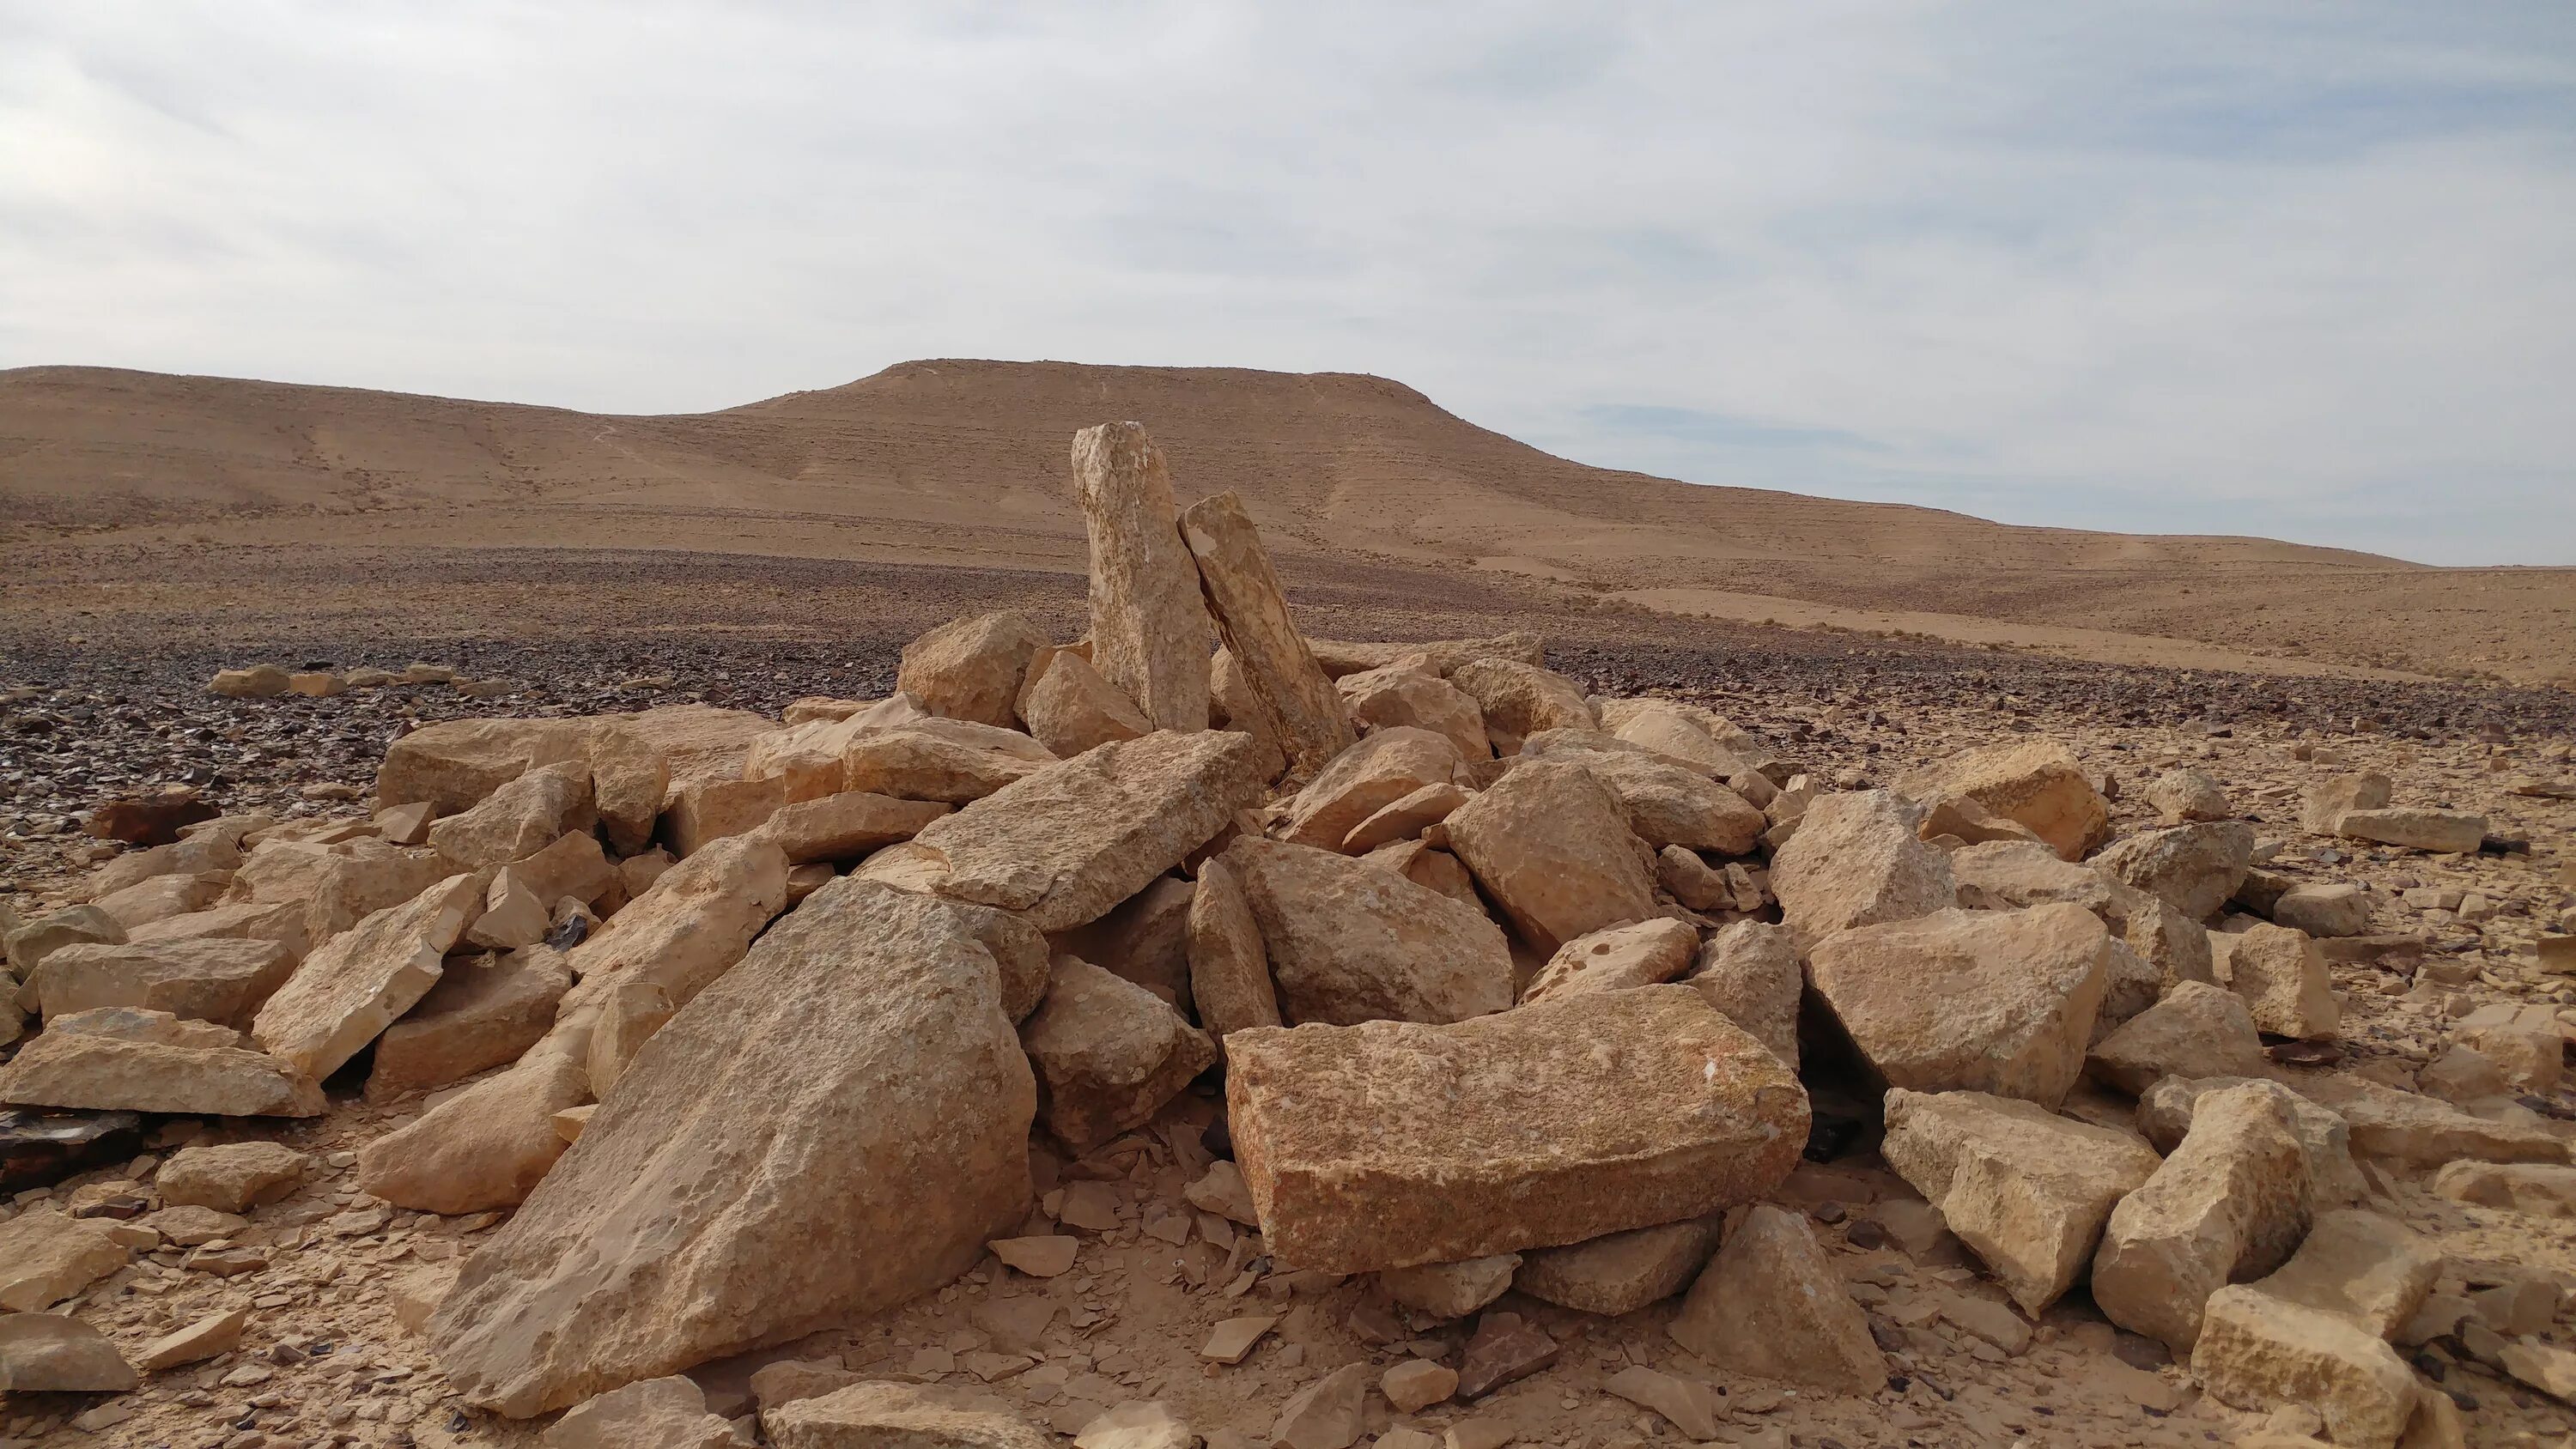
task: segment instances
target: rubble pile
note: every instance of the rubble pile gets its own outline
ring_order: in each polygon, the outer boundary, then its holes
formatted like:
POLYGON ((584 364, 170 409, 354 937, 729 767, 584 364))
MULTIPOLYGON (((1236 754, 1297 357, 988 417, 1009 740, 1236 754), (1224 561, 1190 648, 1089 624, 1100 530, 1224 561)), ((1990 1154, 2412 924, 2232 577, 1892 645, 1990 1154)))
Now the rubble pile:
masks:
MULTIPOLYGON (((2187 763, 2135 781, 2049 733, 1832 774, 1694 700, 1588 695, 1529 634, 1411 644, 1340 644, 1299 631, 1248 514, 1231 493, 1178 509, 1162 456, 1136 424, 1109 424, 1073 444, 1092 557, 1091 632, 1066 643, 1014 612, 963 617, 912 642, 887 698, 802 698, 777 718, 708 706, 427 724, 387 749, 362 816, 223 814, 187 790, 101 806, 135 847, 6 929, 0 1117, 0 1442, 78 1431, 192 1444, 950 1444, 1209 1449, 1645 1444, 2292 1443, 2425 1447, 2566 1431, 2576 1374, 2559 1311, 2576 1200, 2576 1100, 2563 1093, 2569 872, 2518 898, 2529 954, 2464 960, 2440 927, 2495 916, 2502 890, 2441 883, 2533 856, 2479 815, 2320 758, 2292 811, 2307 865, 2373 857, 2421 876, 2400 891, 2292 876, 2289 846, 2187 763)), ((244 668, 212 681, 234 699, 333 693, 311 675, 244 668)))

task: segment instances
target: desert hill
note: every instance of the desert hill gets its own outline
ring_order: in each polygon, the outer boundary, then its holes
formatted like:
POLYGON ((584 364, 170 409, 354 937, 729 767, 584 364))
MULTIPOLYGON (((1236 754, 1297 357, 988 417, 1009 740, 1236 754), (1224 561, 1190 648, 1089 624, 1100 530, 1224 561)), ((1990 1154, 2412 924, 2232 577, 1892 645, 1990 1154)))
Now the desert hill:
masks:
POLYGON ((1399 382, 1353 374, 942 360, 903 363, 849 384, 696 415, 623 416, 336 388, 70 367, 0 371, 0 488, 15 543, 373 546, 675 548, 1079 572, 1083 552, 1065 452, 1073 430, 1109 418, 1144 420, 1168 452, 1181 498, 1239 489, 1283 556, 1322 555, 1453 574, 1463 568, 1682 612, 1976 636, 2088 651, 2114 635, 2197 641, 2274 659, 2548 679, 2576 662, 2576 570, 2455 570, 2256 538, 2128 535, 2019 527, 1933 510, 1678 482, 1573 463, 1466 422, 1399 382))

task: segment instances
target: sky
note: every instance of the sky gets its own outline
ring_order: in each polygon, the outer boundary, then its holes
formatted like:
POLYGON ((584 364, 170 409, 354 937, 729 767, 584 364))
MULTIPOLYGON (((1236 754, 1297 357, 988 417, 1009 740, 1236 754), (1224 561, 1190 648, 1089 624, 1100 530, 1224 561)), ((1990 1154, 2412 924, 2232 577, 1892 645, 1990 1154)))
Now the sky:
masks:
POLYGON ((623 412, 694 411, 843 382, 911 357, 985 357, 1369 372, 1403 380, 1463 417, 1581 461, 1693 480, 1946 507, 2010 522, 2162 533, 2263 534, 2445 563, 2576 564, 2576 5, 2490 3, 1509 3, 758 4, 0 1, 0 366, 81 363, 395 389, 623 412))

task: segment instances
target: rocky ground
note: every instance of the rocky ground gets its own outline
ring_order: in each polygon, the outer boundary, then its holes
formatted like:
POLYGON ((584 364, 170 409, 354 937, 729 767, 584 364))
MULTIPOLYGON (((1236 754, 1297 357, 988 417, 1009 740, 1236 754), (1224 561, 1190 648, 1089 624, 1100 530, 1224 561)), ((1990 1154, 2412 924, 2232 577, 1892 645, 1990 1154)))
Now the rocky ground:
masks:
MULTIPOLYGON (((1811 1043, 1803 1071, 1817 1127, 1804 1161, 1763 1195, 1810 1234, 1848 1307, 1779 1324, 1788 1352, 1867 1351, 1869 1386, 1833 1388, 1676 1326, 1698 1294, 1604 1317, 1516 1291, 1452 1314, 1406 1305, 1380 1274, 1312 1271, 1273 1258, 1223 1164, 1234 1152, 1219 1067, 1077 1152, 1043 1129, 1029 1147, 1036 1201, 1014 1247, 902 1306, 692 1371, 710 1411, 784 1444, 797 1430, 753 1415, 758 1369, 766 1403, 856 1378, 982 1390, 1040 1435, 1084 1435, 1082 1449, 1225 1443, 1487 1449, 1505 1442, 1625 1449, 1688 1440, 1776 1446, 2177 1445, 2375 1441, 2334 1418, 2341 1388, 2222 1402, 2188 1354, 2116 1323, 2082 1285, 2030 1316, 1892 1161, 1866 1071, 1811 1043), (1413 1383, 1457 1372, 1502 1380, 1483 1395, 1410 1400, 1413 1383), (1858 1351, 1807 1320, 1844 1312, 1867 1329, 1858 1351), (1171 1423, 1099 1424, 1119 1404, 1159 1404, 1171 1423)), ((2576 1031, 2575 965, 2540 944, 2576 928, 2576 698, 2561 692, 2156 673, 1852 636, 1626 625, 1616 611, 1556 618, 1546 662, 1595 697, 1659 697, 1709 709, 1763 742, 1786 767, 1746 864, 1755 894, 1697 919, 1800 922, 1777 855, 1818 801, 1867 796, 1969 752, 2050 738, 2070 750, 2124 842, 2204 814, 2249 825, 2255 863, 2209 915, 2227 936, 2302 887, 2349 886, 2306 922, 2332 979, 2334 1025, 2295 1033, 2266 1016, 2264 1073, 2323 1101, 2333 1081, 2421 1090, 2553 1163, 2576 1141, 2576 1095, 2560 1085, 2560 1045, 2576 1031), (2397 806, 2482 815, 2472 848, 2436 854, 2306 828, 2308 799, 2375 771, 2397 806)), ((175 1360, 119 1394, 11 1393, 0 1407, 0 1442, 202 1446, 536 1444, 547 1425, 478 1409, 421 1330, 459 1262, 501 1232, 509 1211, 418 1212, 360 1190, 360 1152, 423 1117, 444 1092, 365 1100, 363 1054, 324 1081, 329 1110, 300 1120, 147 1114, 84 1169, 16 1192, 0 1227, 60 1210, 123 1230, 131 1257, 55 1301, 18 1301, 98 1328, 128 1363, 175 1360), (238 1179, 176 1188, 170 1166, 192 1148, 277 1142, 303 1155, 269 1187, 238 1179)), ((181 649, 52 634, 12 639, 0 729, 0 896, 24 922, 73 900, 85 875, 128 851, 82 830, 101 801, 183 782, 224 812, 311 822, 376 820, 375 773, 395 739, 438 720, 592 715, 692 702, 775 716, 800 697, 885 698, 910 629, 793 635, 769 626, 717 638, 588 631, 537 645, 419 633, 306 631, 181 649), (433 660, 491 688, 395 681, 321 697, 220 698, 205 687, 215 670, 260 661, 340 673, 433 660)), ((2420 1411, 2406 1444, 2576 1444, 2570 1383, 2507 1350, 2576 1343, 2561 1302, 2576 1276, 2576 1189, 2553 1179, 2502 1206, 2432 1189, 2441 1161, 2360 1152, 2362 1208, 2412 1229, 2432 1257, 2392 1332, 2415 1379, 2457 1412, 2420 1411)), ((1372 617, 1361 600, 1320 600, 1312 630, 1386 639, 1467 633, 1457 615, 1372 617)), ((2097 1068, 2051 1119, 2130 1128, 2142 1111, 2097 1068)), ((1057 640, 1082 628, 1064 599, 1030 610, 1057 640)), ((693 1443, 694 1408, 630 1443, 693 1443)), ((1749 1288, 1720 1315, 1759 1327, 1768 1308, 1749 1288)), ((1769 1228, 1737 1211, 1726 1241, 1754 1244, 1769 1228)))

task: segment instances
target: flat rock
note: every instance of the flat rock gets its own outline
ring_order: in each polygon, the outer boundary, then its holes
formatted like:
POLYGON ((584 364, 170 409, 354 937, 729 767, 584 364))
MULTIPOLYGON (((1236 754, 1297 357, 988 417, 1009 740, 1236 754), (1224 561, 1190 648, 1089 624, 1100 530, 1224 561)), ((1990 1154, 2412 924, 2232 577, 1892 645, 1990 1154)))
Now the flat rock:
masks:
POLYGON ((2196 1104, 2190 1131, 2150 1179, 2114 1209, 2092 1268, 2095 1303, 2115 1324, 2166 1343, 2177 1355, 2190 1353, 2202 1329, 2203 1306, 2214 1292, 2231 1282, 2264 1276, 2285 1263, 2310 1225, 2311 1207, 2306 1155, 2285 1105, 2258 1084, 2208 1093, 2196 1104))
POLYGON ((1217 1058, 1208 1035, 1190 1026, 1167 1003, 1140 986, 1073 956, 1055 959, 1051 982, 1043 1002, 1020 1031, 1041 1088, 1041 1117, 1050 1131, 1077 1156, 1120 1132, 1143 1124, 1217 1058))
POLYGON ((1523 758, 1571 761, 1588 769, 1620 799, 1634 833, 1652 847, 1678 846, 1728 855, 1750 853, 1769 825, 1762 812, 1732 790, 1696 770, 1600 731, 1561 729, 1535 733, 1523 743, 1523 758))
POLYGON ((857 734, 847 743, 842 755, 844 790, 908 799, 962 805, 990 795, 1055 763, 1055 756, 1038 740, 1012 729, 933 718, 857 734))
MULTIPOLYGON (((999 967, 959 914, 932 899, 845 877, 818 891, 656 1035, 528 1203, 468 1259, 428 1333, 449 1380, 470 1401, 519 1417, 576 1402, 600 1389, 848 1321, 951 1282, 1026 1213, 1031 1199, 1026 1140, 1036 1109, 1034 1080, 1002 1003, 999 967)), ((791 1413, 843 1398, 834 1394, 782 1409, 791 1413)))
POLYGON ((1810 952, 1809 984, 1885 1084, 1926 1092, 1970 1090, 2024 1098, 2054 1110, 2083 1069, 2095 1013, 2108 983, 2108 935, 2099 921, 2078 906, 2049 905, 2016 912, 1945 910, 1923 918, 1848 929, 1819 941, 1810 952))
POLYGON ((1521 995, 1522 1004, 1582 993, 1625 989, 1670 981, 1692 968, 1700 941, 1695 927, 1678 920, 1659 918, 1592 932, 1567 943, 1554 954, 1521 995))
POLYGON ((1961 798, 1975 801, 1984 811, 2025 826, 2065 860, 2077 860, 2109 834, 2110 809, 2066 744, 2044 736, 2027 740, 1968 751, 1911 773, 1896 781, 1897 792, 1933 808, 1961 798))
POLYGON ((1446 670, 1444 677, 1476 701, 1496 754, 1515 755, 1526 737, 1546 730, 1565 728, 1597 730, 1600 722, 1579 687, 1565 677, 1519 659, 1488 656, 1467 659, 1446 670))
POLYGON ((1873 1394, 1885 1385, 1887 1370, 1865 1315, 1816 1241, 1804 1217, 1759 1203, 1748 1211, 1692 1286, 1666 1330, 1682 1347, 1722 1370, 1853 1395, 1873 1394))
POLYGON ((1209 623, 1199 573, 1178 529, 1166 460, 1139 423, 1118 421, 1084 429, 1072 441, 1072 464, 1090 548, 1091 663, 1160 730, 1204 731, 1209 723, 1209 623))
POLYGON ((2293 1131, 2306 1153, 2311 1200, 2319 1209, 2363 1200, 2369 1192, 2352 1155, 2350 1129, 2342 1116, 2296 1092, 2263 1078, 2227 1077, 2189 1078, 2174 1074, 2160 1079, 2141 1096, 2136 1117, 2137 1128, 2161 1151, 2170 1153, 2186 1137, 2198 1101, 2213 1092, 2254 1084, 2275 1097, 2289 1112, 2293 1131))
POLYGON ((2103 1085, 2141 1096, 2160 1078, 2253 1077, 2267 1073, 2269 1066, 2257 1027, 2245 1001, 2230 991, 2208 983, 2186 982, 2174 986, 2158 1003, 2126 1021, 2092 1047, 2086 1059, 2086 1071, 2103 1085))
POLYGON ((427 844, 443 858, 466 870, 500 866, 531 856, 568 833, 589 830, 597 819, 587 759, 539 766, 501 786, 466 811, 437 820, 428 828, 427 844))
POLYGON ((1218 857, 1241 883, 1276 984, 1279 1007, 1287 1020, 1347 1026, 1374 1019, 1452 1023, 1512 1006, 1512 965, 1505 935, 1479 910, 1368 863, 1325 850, 1245 836, 1218 857))
POLYGON ((2568 1159, 2568 1143, 2545 1125, 2475 1116, 2429 1097, 2349 1077, 2308 1077, 2297 1082, 2299 1094, 2326 1107, 2347 1123, 2352 1154, 2415 1168, 2434 1169, 2457 1160, 2563 1163, 2568 1159))
POLYGON ((1465 1259, 1582 1241, 1627 1229, 1677 1221, 1761 1196, 1788 1174, 1807 1138, 1806 1094, 1775 1056, 1685 987, 1667 985, 1568 998, 1447 1025, 1390 1022, 1248 1030, 1229 1037, 1228 1112, 1238 1159, 1272 1252, 1294 1266, 1352 1273, 1465 1259))
POLYGON ((2434 853, 2470 854, 2477 851, 2486 834, 2487 820, 2483 815, 2423 808, 2350 809, 2337 818, 2336 833, 2343 836, 2434 853))
POLYGON ((2320 1212, 2299 1248, 2282 1268, 2255 1284, 2261 1290, 2283 1300, 2353 1319, 2383 1338, 2393 1338, 2422 1305, 2443 1268, 2443 1257, 2433 1244, 2392 1217, 2356 1208, 2320 1212))
POLYGON ((1946 854, 1918 839, 1916 819, 1898 796, 1886 791, 1833 792, 1818 799, 1805 812, 1794 836, 1774 855, 1770 880, 1785 923, 1803 940, 1811 943, 1847 929, 1923 917, 1954 905, 1957 893, 1946 854))
POLYGON ((1336 689, 1351 717, 1379 731, 1399 727, 1421 728, 1446 736, 1467 760, 1489 760, 1494 755, 1476 699, 1425 666, 1400 662, 1345 675, 1336 680, 1336 689))
POLYGON ((444 954, 457 943, 482 899, 484 882, 471 874, 448 876, 403 905, 372 913, 351 929, 319 945, 259 1010, 252 1026, 252 1038, 296 1072, 318 1081, 335 1071, 426 995, 442 973, 444 954))
POLYGON ((954 619, 915 638, 902 648, 896 679, 897 690, 918 700, 924 709, 943 717, 1011 729, 1016 723, 1016 703, 1033 656, 1050 643, 1043 629, 1021 612, 1005 610, 954 619))
POLYGON ((122 1392, 140 1385, 140 1375, 118 1352, 112 1340, 90 1325, 67 1316, 33 1312, 0 1314, 0 1391, 22 1394, 53 1392, 122 1392))
POLYGON ((787 867, 783 851, 771 840, 755 835, 728 838, 696 853, 665 871, 648 890, 617 912, 605 927, 566 953, 568 967, 581 979, 639 972, 662 987, 676 1004, 683 1004, 732 967, 785 902, 787 867))
POLYGON ((2200 922, 2217 913, 2241 886, 2249 869, 2255 840, 2252 826, 2240 820, 2182 825, 2147 831, 2113 843, 2093 858, 2091 864, 2125 884, 2161 897, 2188 919, 2200 922))
POLYGON ((2387 806, 2393 798, 2393 784, 2386 775, 2372 771, 2313 782, 2302 791, 2301 827, 2311 834, 2334 835, 2339 833, 2339 823, 2345 813, 2355 810, 2376 810, 2387 806))
POLYGON ((674 1376, 637 1381, 595 1396, 571 1408, 543 1433, 546 1449, 731 1449, 739 1441, 728 1421, 709 1412, 703 1389, 687 1377, 674 1376))
POLYGON ((2211 936, 2213 977, 2244 1000, 2255 1026, 2264 1032, 2306 1040, 2332 1039, 2342 1018, 2322 951, 2306 933, 2272 924, 2257 924, 2240 933, 2219 932, 2211 936))
POLYGON ((143 1347, 134 1360, 135 1367, 147 1372, 157 1372, 220 1356, 237 1348, 250 1322, 248 1310, 234 1309, 205 1315, 186 1326, 157 1337, 143 1347))
POLYGON ((952 812, 953 807, 941 801, 906 800, 866 791, 841 791, 785 805, 768 817, 756 833, 779 847, 790 865, 812 862, 854 860, 884 846, 911 839, 932 821, 952 812))
POLYGON ((1460 1398, 1479 1398, 1502 1386, 1533 1374, 1555 1362, 1562 1347, 1539 1325, 1513 1313, 1496 1311, 1484 1314, 1462 1352, 1457 1393, 1460 1398))
POLYGON ((1518 1253, 1502 1253, 1454 1263, 1428 1264, 1385 1270, 1376 1275, 1379 1285, 1398 1303, 1443 1319, 1460 1319, 1494 1301, 1513 1286, 1515 1271, 1523 1261, 1518 1253))
POLYGON ((47 954, 33 981, 43 1013, 50 1018, 101 1007, 135 1007, 242 1028, 295 969, 296 956, 284 946, 274 941, 218 938, 121 945, 71 944, 47 954))
POLYGON ((1464 766, 1464 758, 1447 736, 1419 728, 1395 726, 1378 730, 1318 767, 1310 782, 1293 798, 1282 839, 1292 843, 1339 851, 1354 830, 1384 808, 1434 785, 1449 785, 1464 766))
POLYGON ((466 811, 507 783, 540 766, 589 760, 594 726, 586 720, 488 718, 436 722, 405 733, 388 745, 377 775, 375 795, 379 808, 428 801, 444 816, 466 811))
POLYGON ((1700 1443, 1713 1440, 1727 1409, 1717 1390, 1701 1382, 1659 1372, 1638 1364, 1632 1364, 1607 1378, 1602 1386, 1606 1392, 1660 1415, 1686 1438, 1700 1443))
POLYGON ((2478 1162, 2455 1162, 2442 1167, 2431 1183, 2432 1192, 2455 1201, 2547 1218, 2576 1218, 2576 1167, 2535 1163, 2505 1164, 2478 1162))
POLYGON ((2272 917, 2276 924, 2317 937, 2349 937, 2367 934, 2370 928, 2370 896, 2361 887, 2347 882, 2299 884, 2289 888, 2274 902, 2272 917))
POLYGON ((1564 1246, 1534 1249, 1524 1254, 1511 1286, 1530 1297, 1580 1311, 1614 1317, 1630 1313, 1678 1293, 1692 1281, 1706 1263, 1720 1236, 1720 1219, 1714 1216, 1623 1231, 1564 1246))
POLYGON ((218 1044, 191 1045, 65 1029, 58 1025, 25 1044, 0 1073, 0 1102, 31 1106, 222 1116, 315 1116, 327 1106, 317 1082, 271 1054, 218 1044))
POLYGON ((1765 1045, 1794 1072, 1799 1064, 1798 1021, 1805 976, 1793 935, 1784 927, 1753 921, 1737 921, 1719 931, 1701 946, 1689 975, 1682 982, 1765 1045))
POLYGON ((2349 1318, 2284 1301, 2253 1284, 2218 1287, 2207 1299, 2204 1322, 2191 1355, 2191 1368, 2214 1399, 2259 1414, 2288 1404, 2315 1410, 2335 1445, 2392 1449, 2414 1412, 2419 1392, 2414 1374, 2386 1343, 2349 1318))
POLYGON ((1344 855, 1363 855, 1385 843, 1415 838, 1441 821, 1472 796, 1459 785, 1435 781, 1383 807, 1352 828, 1337 847, 1344 855))
POLYGON ((1365 1397, 1370 1380, 1368 1364, 1351 1363, 1334 1370, 1294 1394, 1283 1404, 1269 1437, 1273 1449, 1346 1449, 1357 1440, 1362 1430, 1365 1397))
POLYGON ((52 1207, 36 1206, 0 1223, 0 1309, 15 1313, 38 1313, 83 1291, 92 1283, 127 1266, 132 1252, 118 1240, 112 1222, 96 1219, 75 1219, 52 1207))
POLYGON ((1522 764, 1446 818, 1444 826, 1453 849, 1531 948, 1551 953, 1580 935, 1654 914, 1652 852, 1633 834, 1618 798, 1581 764, 1552 760, 1522 764))
POLYGON ((1059 758, 1070 758, 1103 743, 1138 738, 1153 731, 1153 722, 1110 682, 1083 655, 1068 649, 1047 649, 1034 661, 1018 702, 1018 711, 1030 734, 1059 758))
POLYGON ((473 1083, 441 1101, 416 1120, 360 1148, 356 1182, 362 1191, 403 1208, 453 1215, 516 1207, 525 1200, 565 1152, 568 1142, 555 1125, 558 1115, 591 1101, 587 1025, 560 1027, 508 1069, 473 1083))
POLYGON ((1988 1266, 2023 1311, 2035 1318, 2087 1272, 2115 1204, 2149 1180, 2161 1162, 2155 1150, 2134 1134, 2060 1117, 2031 1102, 1964 1091, 1925 1094, 1893 1089, 1886 1096, 1883 1153, 1891 1166, 1939 1211, 1947 1227, 1988 1266))
POLYGON ((194 1205, 235 1214, 288 1197, 304 1179, 314 1162, 308 1155, 279 1143, 253 1140, 232 1143, 188 1146, 168 1158, 153 1179, 154 1189, 167 1204, 194 1205))

